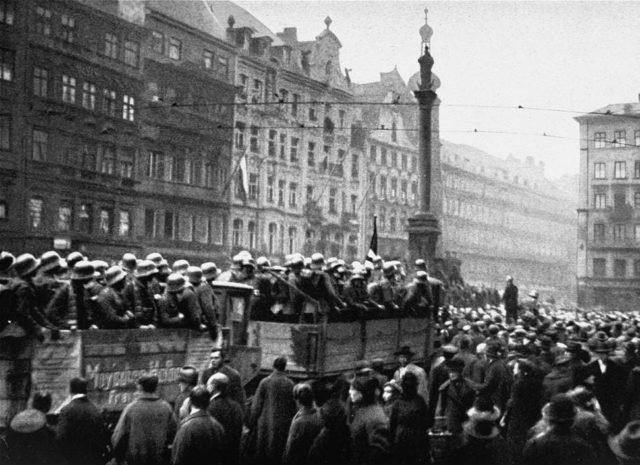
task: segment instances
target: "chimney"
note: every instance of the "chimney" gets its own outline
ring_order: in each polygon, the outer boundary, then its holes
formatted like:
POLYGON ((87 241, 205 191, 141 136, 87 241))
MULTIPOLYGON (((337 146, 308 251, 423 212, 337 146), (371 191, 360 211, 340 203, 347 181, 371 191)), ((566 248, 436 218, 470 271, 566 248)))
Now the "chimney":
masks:
POLYGON ((297 28, 295 27, 285 27, 282 32, 277 33, 277 36, 284 42, 289 44, 294 43, 298 41, 297 36, 297 28))

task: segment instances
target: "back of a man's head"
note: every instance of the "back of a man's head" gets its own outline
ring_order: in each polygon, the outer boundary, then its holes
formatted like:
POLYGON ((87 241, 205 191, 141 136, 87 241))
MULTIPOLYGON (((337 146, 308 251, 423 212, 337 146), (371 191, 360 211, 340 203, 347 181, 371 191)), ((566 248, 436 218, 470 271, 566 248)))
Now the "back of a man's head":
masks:
POLYGON ((199 409, 204 410, 208 408, 210 400, 210 395, 205 386, 203 385, 198 385, 194 387, 189 396, 190 401, 192 406, 199 409))
POLYGON ((284 356, 279 356, 274 360, 273 364, 273 368, 278 371, 285 371, 287 363, 287 358, 284 356))
POLYGON ((306 383, 302 383, 295 386, 293 391, 294 399, 298 401, 301 405, 307 407, 312 407, 314 398, 312 389, 310 385, 306 383))
POLYGON ((86 379, 79 377, 75 377, 70 380, 70 392, 72 395, 81 394, 87 394, 88 387, 88 383, 86 379))
POLYGON ((159 381, 157 376, 153 375, 142 375, 138 380, 138 384, 144 393, 155 393, 159 381))

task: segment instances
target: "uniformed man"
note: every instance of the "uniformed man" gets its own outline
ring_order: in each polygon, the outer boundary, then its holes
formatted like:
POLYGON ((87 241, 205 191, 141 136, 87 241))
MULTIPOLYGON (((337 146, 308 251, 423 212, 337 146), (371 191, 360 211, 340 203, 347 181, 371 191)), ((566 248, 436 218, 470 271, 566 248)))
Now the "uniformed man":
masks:
POLYGON ((91 292, 96 289, 88 286, 94 279, 94 268, 90 261, 84 260, 76 263, 70 276, 70 282, 63 285, 57 292, 47 307, 45 312, 48 319, 55 325, 61 328, 70 329, 76 328, 81 329, 88 329, 92 321, 90 298, 97 296, 91 292))
POLYGON ((197 297, 192 287, 187 282, 184 276, 180 273, 172 273, 167 279, 167 286, 163 298, 160 302, 160 324, 164 327, 184 327, 196 330, 203 330, 207 328, 202 323, 202 311, 197 297))
POLYGON ((347 283, 344 290, 343 298, 347 306, 347 314, 345 318, 350 320, 356 318, 364 319, 367 318, 375 318, 379 312, 383 310, 382 306, 372 301, 367 291, 367 285, 365 275, 366 271, 364 266, 360 265, 352 270, 352 274, 347 283))
POLYGON ((383 267, 383 276, 382 280, 369 286, 369 293, 373 301, 384 307, 387 316, 398 316, 399 314, 401 300, 398 300, 399 297, 396 270, 395 266, 391 263, 385 263, 383 267))
POLYGON ((33 280, 35 288, 38 305, 40 309, 44 310, 57 292, 64 284, 59 278, 63 271, 63 265, 66 267, 58 253, 54 251, 47 251, 40 258, 40 267, 36 276, 33 280))
POLYGON ((102 260, 92 260, 91 263, 94 269, 94 274, 95 282, 103 286, 103 287, 107 285, 105 280, 104 275, 109 266, 107 262, 102 260))
POLYGON ((318 315, 324 318, 328 318, 330 314, 336 316, 336 308, 340 310, 344 309, 345 305, 336 292, 327 273, 322 270, 325 263, 324 256, 319 253, 314 253, 311 258, 310 269, 304 271, 301 275, 300 290, 317 302, 307 301, 304 306, 303 313, 308 321, 314 321, 318 315))
POLYGON ((141 260, 136 266, 133 279, 130 280, 125 289, 125 293, 135 316, 139 323, 144 326, 156 326, 158 317, 158 302, 161 297, 162 291, 156 277, 158 271, 154 263, 149 260, 141 260))
POLYGON ((127 284, 127 273, 118 266, 111 266, 105 273, 106 286, 98 296, 96 300, 97 304, 94 310, 94 322, 99 328, 106 329, 119 329, 137 327, 138 325, 129 301, 125 295, 125 288, 127 284))
POLYGON ((212 338, 217 339, 217 322, 218 306, 215 295, 211 286, 204 278, 203 270, 199 267, 194 266, 190 266, 187 270, 186 276, 191 284, 196 295, 202 312, 202 323, 208 328, 212 338))
POLYGON ((135 279, 135 271, 137 267, 137 260, 136 256, 132 253, 125 253, 122 257, 120 264, 121 268, 127 273, 129 281, 135 279))
POLYGON ((183 275, 185 275, 190 265, 188 261, 183 259, 180 259, 175 261, 171 267, 172 273, 179 273, 183 275))
POLYGON ((433 298, 428 280, 428 275, 426 271, 418 271, 414 279, 406 287, 406 292, 403 301, 403 310, 405 314, 417 316, 432 316, 431 312, 433 308, 433 298))

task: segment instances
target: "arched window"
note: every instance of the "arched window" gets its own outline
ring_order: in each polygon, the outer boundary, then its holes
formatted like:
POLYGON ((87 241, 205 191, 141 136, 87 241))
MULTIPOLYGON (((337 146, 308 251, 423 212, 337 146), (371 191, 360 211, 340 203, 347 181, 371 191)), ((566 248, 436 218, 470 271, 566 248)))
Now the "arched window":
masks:
POLYGON ((243 221, 240 219, 236 219, 233 221, 232 230, 232 245, 235 246, 241 246, 242 241, 242 237, 243 221))
POLYGON ((392 124, 391 138, 393 142, 397 142, 397 126, 395 120, 392 124))
POLYGON ((290 227, 288 231, 288 253, 291 254, 295 253, 297 248, 297 229, 294 227, 290 227))
POLYGON ((277 236, 277 225, 274 223, 270 223, 268 227, 268 253, 272 255, 273 254, 275 253, 276 244, 277 236))
POLYGON ((386 229, 386 209, 381 207, 379 217, 379 223, 381 231, 386 229))
POLYGON ((256 248, 256 224, 254 221, 250 221, 249 223, 248 221, 248 229, 249 249, 252 250, 256 248))

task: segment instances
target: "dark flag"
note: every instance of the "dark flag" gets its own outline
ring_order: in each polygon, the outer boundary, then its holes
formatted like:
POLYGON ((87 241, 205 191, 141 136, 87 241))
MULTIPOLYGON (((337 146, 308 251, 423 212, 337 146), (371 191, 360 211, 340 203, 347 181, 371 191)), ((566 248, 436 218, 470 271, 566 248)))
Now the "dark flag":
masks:
POLYGON ((371 237, 370 246, 366 256, 365 261, 374 262, 377 256, 378 243, 377 226, 377 216, 374 215, 373 220, 373 233, 371 237))

